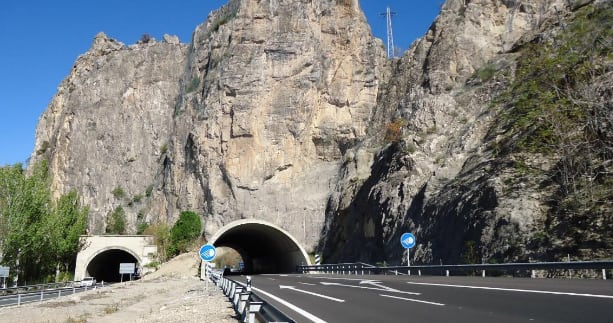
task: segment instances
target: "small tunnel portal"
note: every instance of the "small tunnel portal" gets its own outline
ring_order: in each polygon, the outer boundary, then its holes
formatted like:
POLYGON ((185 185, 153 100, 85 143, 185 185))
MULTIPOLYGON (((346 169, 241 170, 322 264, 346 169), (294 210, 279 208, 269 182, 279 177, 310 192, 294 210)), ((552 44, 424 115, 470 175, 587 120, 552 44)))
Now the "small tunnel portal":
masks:
POLYGON ((241 220, 230 223, 223 228, 208 242, 218 247, 228 247, 237 251, 240 255, 244 263, 244 273, 251 274, 291 273, 296 271, 297 266, 310 264, 309 258, 305 251, 291 235, 280 228, 274 225, 258 220, 241 220))
MULTIPOLYGON (((102 281, 107 282, 118 282, 122 280, 122 278, 119 272, 120 263, 135 263, 137 268, 139 267, 139 262, 135 256, 121 249, 109 249, 98 254, 88 263, 86 270, 86 276, 94 277, 98 282, 102 281)), ((123 280, 129 280, 128 275, 124 275, 123 280)))

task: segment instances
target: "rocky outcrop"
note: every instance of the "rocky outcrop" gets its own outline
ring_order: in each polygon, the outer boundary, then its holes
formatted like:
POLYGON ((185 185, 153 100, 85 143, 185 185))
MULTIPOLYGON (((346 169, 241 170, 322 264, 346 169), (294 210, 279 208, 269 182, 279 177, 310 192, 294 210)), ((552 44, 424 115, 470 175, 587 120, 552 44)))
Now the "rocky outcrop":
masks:
POLYGON ((418 263, 454 263, 540 259, 553 260, 569 253, 578 258, 611 255, 611 242, 601 230, 601 226, 611 228, 611 220, 590 229, 585 228, 572 239, 582 240, 602 238, 599 251, 592 253, 579 252, 581 243, 570 244, 568 238, 560 237, 558 248, 541 246, 537 237, 553 235, 545 223, 550 221, 559 222, 559 216, 551 215, 552 195, 557 186, 551 184, 558 156, 548 157, 541 154, 512 154, 501 152, 500 144, 507 131, 496 127, 509 121, 501 110, 513 103, 503 97, 513 81, 517 64, 521 64, 521 46, 535 39, 565 32, 564 28, 574 11, 591 2, 533 1, 446 1, 439 16, 425 36, 414 44, 397 63, 391 82, 383 87, 375 120, 380 134, 369 138, 351 154, 363 157, 350 160, 342 167, 342 176, 330 200, 326 227, 320 247, 329 261, 387 261, 391 263, 406 263, 406 255, 399 243, 400 234, 410 231, 416 234, 418 243, 412 254, 418 263), (389 134, 399 126, 404 131, 395 138, 389 134), (529 176, 523 168, 527 159, 530 166, 529 176))
MULTIPOLYGON (((60 194, 71 189, 77 189, 85 204, 90 206, 89 230, 93 232, 104 232, 106 215, 117 207, 130 203, 139 203, 144 196, 147 186, 153 184, 153 175, 158 172, 160 157, 172 132, 173 110, 180 93, 180 81, 187 61, 188 46, 161 42, 144 43, 127 47, 101 33, 95 37, 91 50, 78 58, 70 74, 60 85, 57 93, 39 121, 36 133, 35 150, 32 157, 32 162, 44 157, 50 161, 50 170, 53 175, 53 191, 60 194)), ((137 211, 129 214, 134 225, 137 211)))
MULTIPOLYGON (((539 0, 535 1, 447 0, 428 32, 399 59, 387 60, 381 41, 373 38, 357 0, 330 1, 270 0, 232 0, 195 29, 191 45, 179 44, 177 37, 165 36, 161 43, 147 37, 129 47, 100 34, 89 51, 79 58, 39 123, 32 160, 50 159, 54 189, 58 194, 74 188, 91 207, 89 229, 97 234, 105 230, 107 215, 120 207, 127 214, 130 232, 143 223, 174 222, 181 210, 194 210, 202 215, 206 237, 234 219, 253 218, 269 221, 287 230, 310 251, 323 252, 325 261, 405 262, 398 240, 403 231, 413 231, 419 241, 412 255, 421 263, 525 260, 530 257, 548 260, 567 252, 577 257, 610 255, 613 241, 605 236, 612 226, 606 203, 613 194, 606 187, 610 180, 610 149, 588 151, 594 159, 590 181, 605 189, 591 191, 595 215, 560 215, 564 197, 558 197, 560 167, 566 163, 563 155, 519 148, 536 129, 518 126, 517 120, 536 125, 547 117, 526 120, 517 108, 527 96, 519 84, 527 80, 526 67, 538 54, 529 54, 529 46, 545 45, 554 56, 576 16, 599 20, 605 27, 608 20, 592 13, 611 9, 605 1, 539 0), (574 224, 572 243, 562 238, 574 224)), ((593 95, 600 109, 586 114, 605 114, 610 100, 610 58, 604 48, 591 60, 593 95)), ((595 129, 588 136, 610 148, 606 116, 589 126, 595 129)), ((571 72, 573 66, 560 61, 558 69, 571 72)), ((564 85, 586 84, 585 78, 564 85)))
POLYGON ((205 235, 209 235, 225 224, 237 219, 254 217, 272 222, 286 229, 310 249, 317 245, 324 222, 325 206, 344 152, 365 137, 370 117, 375 106, 380 83, 389 65, 381 42, 374 39, 357 1, 331 1, 232 1, 210 15, 205 23, 197 27, 189 47, 169 40, 159 43, 151 40, 127 47, 102 35, 97 36, 90 51, 79 59, 39 124, 34 160, 43 157, 51 159, 56 192, 77 188, 91 208, 90 230, 103 232, 106 214, 120 206, 126 211, 132 231, 139 223, 160 221, 172 223, 182 209, 195 210, 204 216, 205 235))

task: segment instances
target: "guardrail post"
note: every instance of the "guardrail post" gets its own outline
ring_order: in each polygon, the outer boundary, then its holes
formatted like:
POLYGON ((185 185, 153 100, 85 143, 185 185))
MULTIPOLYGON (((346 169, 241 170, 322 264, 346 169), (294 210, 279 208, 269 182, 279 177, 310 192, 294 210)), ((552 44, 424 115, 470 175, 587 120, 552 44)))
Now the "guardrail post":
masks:
POLYGON ((234 294, 234 291, 236 287, 236 283, 232 282, 231 283, 230 288, 229 288, 227 293, 226 295, 230 298, 232 298, 234 294))
POLYGON ((236 311, 238 308, 240 297, 240 295, 243 291, 243 287, 236 287, 235 290, 235 292, 233 296, 233 300, 232 302, 236 311))
POLYGON ((247 322, 250 323, 255 323, 256 321, 255 317, 257 312, 259 312, 263 304, 263 302, 249 302, 248 317, 247 322))
POLYGON ((40 297, 40 302, 44 301, 43 300, 43 292, 45 291, 41 290, 40 297))
POLYGON ((58 289, 58 298, 61 297, 61 289, 58 289))
POLYGON ((17 304, 18 306, 21 305, 21 295, 18 290, 18 300, 17 304))
POLYGON ((245 292, 244 293, 240 293, 239 297, 238 312, 241 316, 241 321, 245 321, 244 320, 247 315, 246 310, 246 304, 249 298, 250 294, 251 293, 245 292))
POLYGON ((602 269, 602 274, 603 280, 607 280, 606 271, 605 269, 602 269))

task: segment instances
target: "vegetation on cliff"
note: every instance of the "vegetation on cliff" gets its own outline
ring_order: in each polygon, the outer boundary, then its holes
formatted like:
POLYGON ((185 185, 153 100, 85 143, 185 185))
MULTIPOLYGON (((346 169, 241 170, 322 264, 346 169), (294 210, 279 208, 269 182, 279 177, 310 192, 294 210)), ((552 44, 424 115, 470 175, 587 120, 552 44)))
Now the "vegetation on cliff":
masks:
POLYGON ((543 224, 543 231, 535 233, 531 246, 548 257, 559 258, 569 253, 579 256, 605 256, 607 250, 613 250, 613 239, 610 234, 613 224, 611 216, 613 196, 613 130, 611 95, 613 56, 613 7, 610 2, 597 5, 589 5, 578 10, 568 22, 562 20, 558 33, 552 36, 542 34, 516 50, 520 53, 516 74, 509 87, 499 99, 506 107, 502 114, 501 124, 504 130, 500 146, 499 157, 512 156, 516 173, 525 179, 542 179, 537 185, 550 192, 547 203, 550 208, 543 224), (547 171, 533 165, 535 158, 548 160, 554 166, 547 171))

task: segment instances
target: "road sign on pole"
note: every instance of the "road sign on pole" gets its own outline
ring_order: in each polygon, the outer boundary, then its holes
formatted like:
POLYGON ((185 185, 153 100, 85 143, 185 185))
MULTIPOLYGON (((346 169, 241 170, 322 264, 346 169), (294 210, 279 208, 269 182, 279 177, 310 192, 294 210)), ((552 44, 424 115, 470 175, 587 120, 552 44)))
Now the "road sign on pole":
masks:
POLYGON ((403 233, 400 239, 401 244, 407 251, 407 266, 410 266, 410 252, 409 250, 414 247, 416 243, 416 239, 414 235, 411 233, 403 233))
POLYGON ((407 249, 413 248, 415 245, 416 241, 415 236, 411 233, 403 233, 400 240, 402 246, 407 249))
POLYGON ((211 244, 206 244, 201 247, 199 251, 199 254, 202 260, 206 262, 210 262, 214 260, 216 255, 216 251, 215 247, 211 244))

